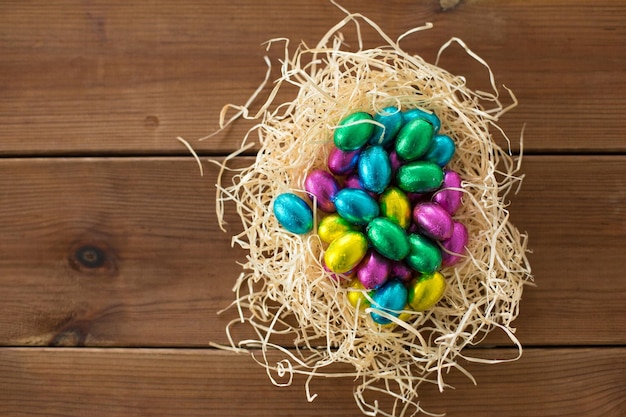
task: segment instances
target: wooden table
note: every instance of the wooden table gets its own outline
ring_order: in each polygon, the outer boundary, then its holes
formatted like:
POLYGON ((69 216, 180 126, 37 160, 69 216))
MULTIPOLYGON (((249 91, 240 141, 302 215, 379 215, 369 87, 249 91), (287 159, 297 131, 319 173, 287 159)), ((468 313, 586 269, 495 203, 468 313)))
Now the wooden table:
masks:
MULTIPOLYGON (((249 124, 242 123, 202 143, 193 140, 216 130, 219 111, 225 103, 243 103, 265 77, 262 42, 280 36, 313 44, 344 14, 324 0, 108 1, 4 1, 0 5, 0 388, 0 416, 359 416, 351 395, 352 381, 332 379, 313 382, 319 398, 308 404, 301 378, 288 388, 273 387, 266 375, 249 357, 213 349, 208 344, 227 342, 223 327, 232 316, 216 314, 233 300, 231 289, 244 253, 230 247, 230 235, 219 231, 214 210, 216 166, 205 162, 205 177, 176 137, 190 138, 203 160, 222 157, 235 149, 249 124)), ((452 373, 447 381, 457 388, 440 394, 430 387, 419 395, 424 408, 452 416, 626 416, 626 102, 626 3, 620 0, 464 1, 444 12, 437 0, 393 0, 377 2, 343 1, 343 6, 374 19, 393 39, 410 28, 433 21, 434 29, 403 42, 403 47, 433 63, 439 46, 454 35, 461 38, 490 64, 499 81, 514 91, 521 104, 502 119, 501 126, 514 138, 524 128, 523 186, 510 208, 513 222, 530 236, 531 261, 537 287, 526 287, 516 328, 525 352, 518 362, 495 365, 467 365, 479 385, 452 373)), ((486 71, 460 53, 450 53, 440 64, 452 72, 464 74, 478 89, 486 79, 486 71)), ((509 355, 513 349, 496 337, 488 354, 509 355)))

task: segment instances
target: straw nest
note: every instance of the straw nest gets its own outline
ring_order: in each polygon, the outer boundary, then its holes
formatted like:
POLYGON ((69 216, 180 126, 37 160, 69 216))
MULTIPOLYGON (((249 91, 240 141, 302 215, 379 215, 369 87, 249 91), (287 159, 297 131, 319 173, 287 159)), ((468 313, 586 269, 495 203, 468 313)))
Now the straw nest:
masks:
MULTIPOLYGON (((438 56, 452 44, 460 44, 470 56, 487 67, 493 93, 470 91, 464 79, 401 49, 399 41, 431 26, 412 29, 394 42, 374 22, 361 15, 346 12, 346 17, 328 32, 314 48, 301 44, 291 54, 288 40, 280 40, 285 45, 279 76, 258 111, 251 115, 250 108, 268 85, 270 74, 245 106, 226 105, 220 119, 222 128, 240 118, 256 121, 241 144, 241 150, 222 161, 217 194, 218 219, 223 228, 225 210, 237 209, 244 230, 231 239, 248 252, 242 271, 234 286, 237 317, 226 330, 233 349, 247 351, 268 370, 269 378, 277 385, 289 385, 294 375, 303 373, 309 401, 317 396, 310 391, 310 382, 319 377, 351 377, 355 380, 354 395, 357 405, 365 415, 403 416, 423 412, 418 401, 419 385, 433 382, 443 391, 445 374, 454 368, 473 378, 462 366, 462 361, 497 362, 473 357, 470 347, 481 342, 487 334, 499 328, 518 349, 517 359, 523 351, 511 325, 516 317, 524 285, 531 277, 526 255, 526 238, 509 221, 506 194, 520 184, 519 163, 493 141, 492 132, 507 138, 495 122, 517 102, 509 90, 512 106, 502 106, 493 76, 487 64, 456 38, 443 45, 438 56), (346 300, 346 285, 332 280, 322 266, 324 248, 317 234, 295 235, 282 229, 272 213, 272 201, 282 192, 294 192, 304 196, 303 181, 312 169, 324 167, 332 144, 333 131, 340 119, 357 110, 374 113, 390 105, 405 109, 417 108, 434 112, 441 120, 441 131, 454 139, 458 150, 448 166, 462 176, 463 206, 454 217, 465 224, 470 236, 465 260, 441 271, 449 282, 443 300, 426 312, 411 312, 406 322, 393 318, 393 326, 377 326, 368 317, 368 311, 356 311, 346 300), (256 145, 259 149, 253 164, 240 170, 227 167, 232 157, 256 145), (377 31, 384 46, 366 48, 361 41, 360 28, 363 23, 377 31), (230 328, 240 323, 253 328, 256 338, 235 341, 230 328), (275 104, 275 95, 285 86, 296 87, 295 99, 275 104), (355 27, 358 43, 351 51, 345 44, 341 30, 355 27), (380 393, 388 394, 390 401, 385 410, 379 404, 380 393), (225 184, 222 173, 232 171, 232 183, 225 184), (250 143, 255 135, 259 145, 250 143)), ((269 41, 268 48, 279 41, 269 41)))

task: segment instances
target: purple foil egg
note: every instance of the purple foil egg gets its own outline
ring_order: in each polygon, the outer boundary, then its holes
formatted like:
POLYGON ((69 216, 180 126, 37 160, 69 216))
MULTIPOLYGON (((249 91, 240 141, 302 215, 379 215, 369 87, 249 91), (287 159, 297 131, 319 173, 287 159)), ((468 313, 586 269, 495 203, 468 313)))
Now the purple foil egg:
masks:
POLYGON ((402 164, 403 163, 397 154, 396 150, 391 150, 388 155, 389 156, 390 164, 391 164, 392 176, 395 177, 396 172, 402 164))
POLYGON ((413 220, 418 226, 420 230, 424 235, 436 240, 445 240, 451 238, 453 231, 453 225, 454 221, 448 212, 443 207, 436 203, 422 203, 416 205, 413 211, 413 220))
POLYGON ((330 172, 336 175, 343 176, 351 174, 356 170, 360 154, 360 150, 350 151, 345 151, 335 147, 334 146, 329 155, 327 163, 330 172))
POLYGON ((376 200, 378 199, 378 195, 374 192, 369 191, 364 187, 358 174, 355 173, 350 175, 345 179, 344 183, 344 187, 347 188, 353 188, 362 190, 367 192, 370 196, 376 200))
POLYGON ((312 201, 315 196, 317 203, 317 207, 324 212, 335 212, 334 200, 339 190, 339 184, 333 175, 326 171, 316 169, 311 172, 305 180, 304 185, 305 190, 309 193, 312 201))
POLYGON ((395 278, 401 281, 406 284, 406 283, 410 282, 413 276, 413 270, 405 263, 401 261, 394 261, 391 266, 390 277, 395 278))
POLYGON ((456 190, 461 188, 461 182, 462 180, 459 174, 451 170, 444 170, 444 179, 440 191, 435 193, 432 200, 444 208, 450 215, 454 215, 460 207, 462 203, 462 191, 456 190))
POLYGON ((442 266, 446 267, 451 266, 459 262, 466 252, 465 248, 469 239, 467 228, 461 222, 454 221, 452 236, 448 239, 441 242, 442 247, 446 250, 441 251, 442 257, 442 266))
POLYGON ((370 289, 378 288, 386 282, 390 275, 391 269, 391 261, 373 250, 369 250, 363 259, 355 269, 358 278, 365 288, 370 289))

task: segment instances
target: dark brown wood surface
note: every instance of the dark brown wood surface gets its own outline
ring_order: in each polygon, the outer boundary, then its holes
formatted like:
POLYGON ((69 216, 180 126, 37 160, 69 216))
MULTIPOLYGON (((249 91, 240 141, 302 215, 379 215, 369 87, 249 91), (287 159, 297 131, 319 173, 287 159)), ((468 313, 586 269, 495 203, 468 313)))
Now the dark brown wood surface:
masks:
MULTIPOLYGON (((359 416, 352 399, 352 380, 317 380, 312 384, 319 397, 309 405, 299 377, 290 388, 276 388, 250 357, 216 350, 209 344, 226 342, 224 327, 234 313, 216 314, 233 300, 232 287, 245 252, 230 246, 230 234, 219 231, 215 214, 216 167, 208 162, 236 149, 249 124, 241 123, 203 143, 193 141, 215 130, 222 105, 244 102, 265 75, 263 41, 280 36, 312 44, 344 15, 328 1, 70 1, 48 2, 32 0, 0 2, 0 373, 0 415, 5 416, 162 416, 321 416, 359 416), (201 177, 195 163, 175 136, 186 136, 202 156, 206 176, 201 177)), ((520 361, 495 365, 468 364, 479 385, 453 372, 447 381, 456 387, 441 394, 429 386, 419 395, 425 409, 453 416, 626 416, 626 279, 626 180, 626 4, 621 1, 528 1, 464 0, 446 12, 436 0, 369 2, 350 0, 341 4, 374 19, 391 37, 429 21, 435 28, 405 40, 402 47, 432 62, 440 45, 454 35, 462 39, 491 65, 499 84, 512 88, 521 104, 502 119, 502 127, 515 139, 525 125, 523 171, 526 177, 510 208, 512 221, 530 236, 531 260, 536 287, 526 287, 515 327, 525 352, 520 361)), ((453 48, 441 59, 442 67, 466 75, 472 87, 485 88, 487 72, 453 48)), ((493 334, 475 354, 491 357, 512 353, 503 335, 493 334)), ((230 232, 237 230, 238 218, 230 214, 230 232)), ((379 43, 373 33, 364 31, 366 42, 379 43)), ((248 156, 234 161, 240 166, 251 162, 248 156)))

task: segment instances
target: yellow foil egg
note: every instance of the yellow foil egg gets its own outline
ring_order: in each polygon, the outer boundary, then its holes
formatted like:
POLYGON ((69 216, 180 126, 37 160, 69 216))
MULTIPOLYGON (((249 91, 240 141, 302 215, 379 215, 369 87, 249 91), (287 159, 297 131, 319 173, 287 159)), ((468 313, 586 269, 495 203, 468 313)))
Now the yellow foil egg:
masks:
POLYGON ((424 311, 434 306, 442 297, 446 288, 446 282, 444 276, 438 271, 431 274, 424 274, 412 280, 409 286, 408 295, 408 303, 411 308, 416 311, 424 311))
POLYGON ((347 294, 347 298, 350 304, 354 307, 359 307, 359 309, 364 309, 370 306, 370 302, 365 295, 368 290, 365 288, 358 278, 353 278, 349 285, 349 288, 347 294))
POLYGON ((339 215, 335 213, 325 217, 319 222, 317 233, 321 240, 325 243, 329 244, 340 236, 349 231, 354 230, 354 226, 339 215))
POLYGON ((382 216, 386 217, 399 224, 402 228, 406 229, 409 227, 411 220, 411 205, 407 196, 403 191, 395 187, 390 187, 381 194, 379 201, 382 216))
POLYGON ((368 246, 367 238, 362 233, 355 231, 349 231, 334 239, 324 254, 324 260, 326 265, 332 272, 339 273, 344 273, 352 269, 362 260, 366 253, 368 246))
MULTIPOLYGON (((411 307, 407 304, 404 308, 405 312, 400 313, 398 317, 398 319, 404 322, 406 322, 415 314, 411 312, 411 307)), ((398 324, 393 321, 385 325, 383 325, 383 327, 388 328, 393 328, 397 326, 398 324)))

